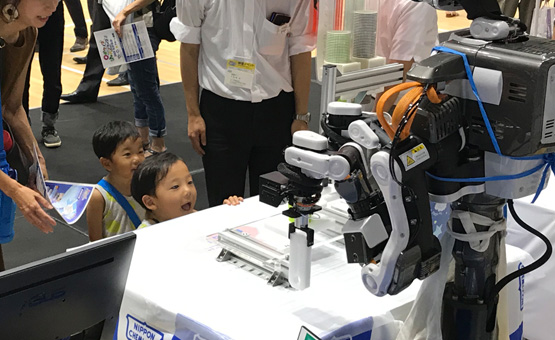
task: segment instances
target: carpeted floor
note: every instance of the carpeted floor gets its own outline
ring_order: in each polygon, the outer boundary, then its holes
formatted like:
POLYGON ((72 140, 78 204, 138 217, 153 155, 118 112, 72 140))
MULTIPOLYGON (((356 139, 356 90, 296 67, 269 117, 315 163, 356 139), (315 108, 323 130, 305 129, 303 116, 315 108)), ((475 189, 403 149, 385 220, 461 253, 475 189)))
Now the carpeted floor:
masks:
MULTIPOLYGON (((132 94, 128 92, 99 98, 98 102, 93 104, 73 105, 64 104, 60 106, 59 120, 56 126, 62 140, 62 147, 55 149, 47 149, 41 144, 41 149, 46 160, 50 179, 73 182, 96 183, 106 174, 94 153, 91 145, 92 135, 96 128, 112 120, 133 120, 132 94)), ((2 246, 6 268, 11 268, 63 252, 68 248, 74 247, 88 242, 87 225, 84 215, 78 222, 70 226, 59 220, 54 233, 45 235, 26 221, 18 210, 15 222, 15 237, 13 241, 2 246)), ((208 206, 201 158, 193 150, 188 139, 185 104, 182 87, 180 83, 161 86, 161 94, 165 105, 168 134, 166 138, 167 149, 183 158, 191 171, 198 193, 196 208, 200 210, 208 206)), ((314 114, 311 129, 317 132, 319 104, 319 86, 312 84, 309 110, 314 114)), ((40 109, 33 109, 31 115, 33 132, 40 143, 40 109)))

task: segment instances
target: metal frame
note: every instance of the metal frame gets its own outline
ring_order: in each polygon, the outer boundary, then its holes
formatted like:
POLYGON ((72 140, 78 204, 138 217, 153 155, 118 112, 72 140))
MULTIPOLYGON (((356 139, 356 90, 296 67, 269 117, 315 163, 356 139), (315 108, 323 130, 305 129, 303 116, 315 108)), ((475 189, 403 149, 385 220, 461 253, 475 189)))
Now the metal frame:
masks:
POLYGON ((335 65, 324 65, 323 70, 321 94, 320 113, 326 113, 328 104, 336 100, 339 96, 352 93, 357 93, 365 91, 378 91, 384 87, 398 84, 403 82, 403 64, 394 63, 372 68, 351 72, 341 75, 335 65))

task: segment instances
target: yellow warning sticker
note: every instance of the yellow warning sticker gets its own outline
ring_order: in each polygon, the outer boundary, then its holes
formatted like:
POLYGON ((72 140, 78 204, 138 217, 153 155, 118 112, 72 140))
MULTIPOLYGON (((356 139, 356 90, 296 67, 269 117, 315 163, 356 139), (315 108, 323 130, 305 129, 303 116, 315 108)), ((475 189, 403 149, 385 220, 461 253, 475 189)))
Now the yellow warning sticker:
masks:
POLYGON ((417 146, 412 149, 411 152, 414 154, 426 148, 425 147, 423 144, 421 144, 417 146))
POLYGON ((402 161, 406 171, 407 171, 421 164, 430 158, 429 152, 424 144, 420 142, 420 144, 400 155, 400 160, 402 161))

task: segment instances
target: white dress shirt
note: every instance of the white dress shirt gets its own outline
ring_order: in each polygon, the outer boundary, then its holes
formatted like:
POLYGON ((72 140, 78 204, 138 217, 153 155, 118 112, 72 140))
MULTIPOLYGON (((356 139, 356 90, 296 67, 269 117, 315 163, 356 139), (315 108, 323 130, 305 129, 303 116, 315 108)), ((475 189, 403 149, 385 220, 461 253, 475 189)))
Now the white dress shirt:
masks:
POLYGON ((436 10, 431 6, 423 2, 415 2, 411 0, 380 0, 378 15, 376 50, 376 54, 391 60, 409 61, 414 58, 417 63, 429 56, 433 47, 437 44, 437 39, 438 31, 436 10))
POLYGON ((177 0, 177 17, 172 20, 170 27, 177 40, 190 44, 200 44, 199 67, 199 83, 202 88, 209 90, 222 97, 245 101, 256 102, 275 97, 282 91, 289 92, 293 91, 289 56, 313 50, 317 37, 312 33, 311 12, 312 0, 177 0), (236 60, 256 64, 251 89, 226 85, 224 80, 228 60, 236 60), (279 27, 268 20, 273 12, 286 14, 291 17, 290 23, 279 27))

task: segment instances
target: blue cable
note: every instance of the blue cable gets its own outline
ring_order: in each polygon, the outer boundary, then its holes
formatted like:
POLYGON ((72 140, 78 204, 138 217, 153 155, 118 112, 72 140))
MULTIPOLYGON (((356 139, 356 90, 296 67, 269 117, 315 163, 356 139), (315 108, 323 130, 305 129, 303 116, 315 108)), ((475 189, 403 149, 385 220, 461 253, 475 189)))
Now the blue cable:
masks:
MULTIPOLYGON (((528 156, 526 157, 508 157, 517 160, 543 160, 544 163, 519 174, 500 176, 469 178, 446 178, 433 175, 427 172, 427 175, 434 179, 447 182, 477 182, 496 181, 517 179, 528 176, 544 168, 541 180, 532 203, 534 203, 544 186, 548 170, 551 169, 555 174, 555 154, 549 153, 550 154, 528 156)), ((440 52, 454 54, 462 57, 465 66, 465 70, 472 90, 477 100, 480 111, 487 130, 495 150, 498 155, 502 157, 507 157, 502 154, 490 123, 486 113, 481 99, 479 95, 474 81, 473 76, 466 54, 443 46, 436 46, 431 50, 440 52)))

